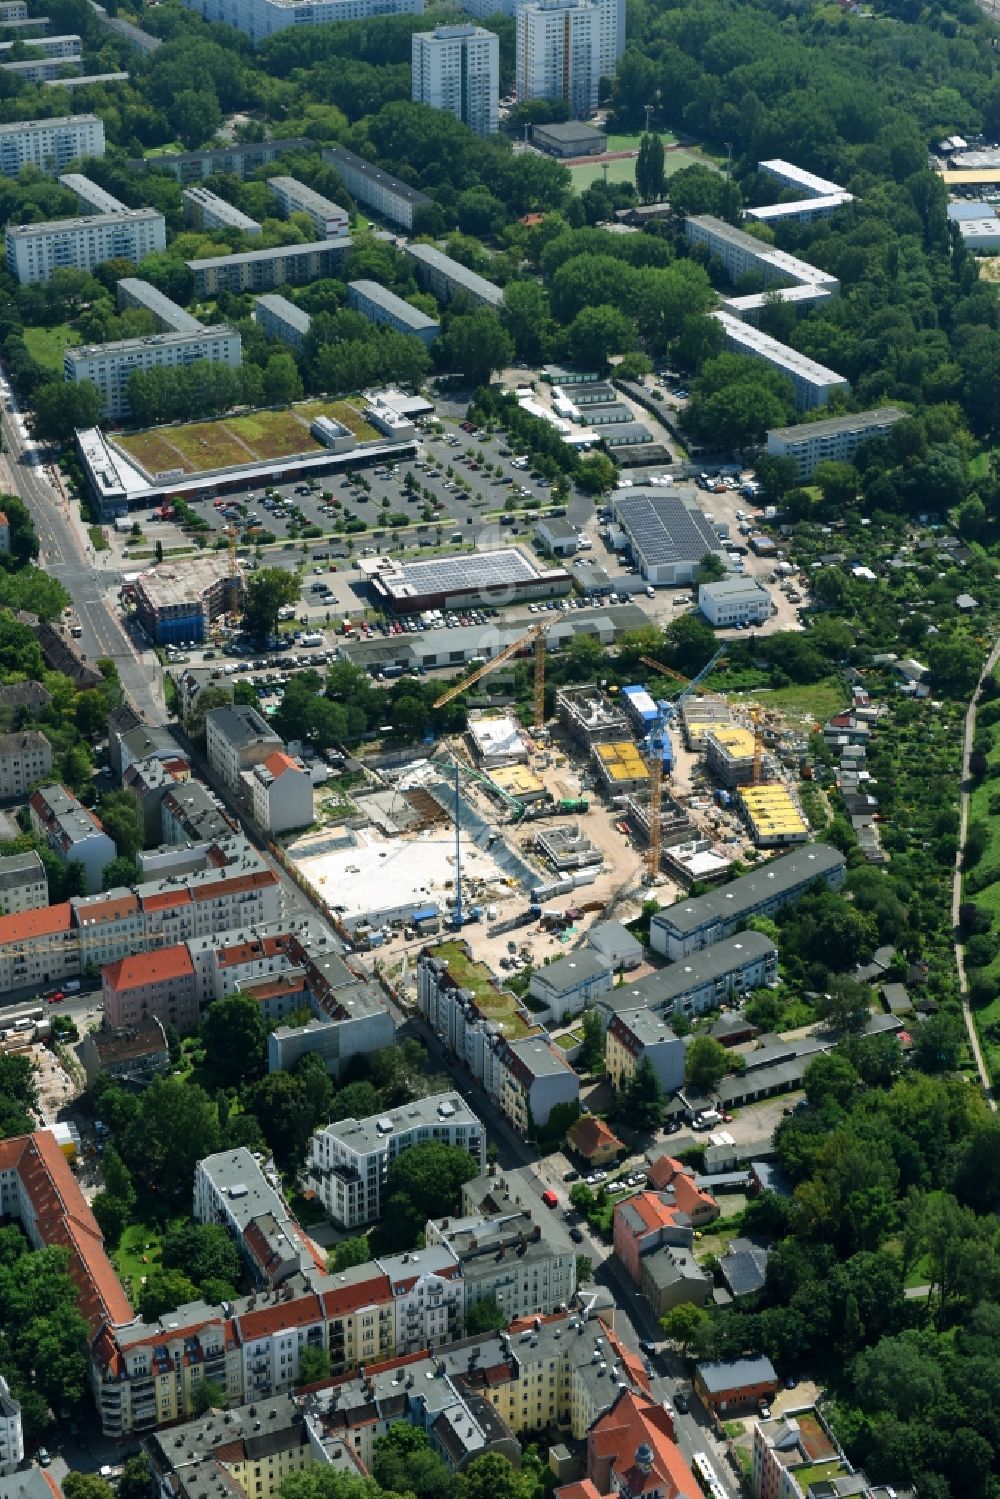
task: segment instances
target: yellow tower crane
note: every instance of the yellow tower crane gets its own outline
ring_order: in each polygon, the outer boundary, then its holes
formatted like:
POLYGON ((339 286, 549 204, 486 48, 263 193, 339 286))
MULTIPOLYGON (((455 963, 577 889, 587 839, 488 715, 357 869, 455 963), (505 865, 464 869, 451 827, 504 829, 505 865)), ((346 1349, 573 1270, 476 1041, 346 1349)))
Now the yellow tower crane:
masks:
POLYGON ((544 723, 544 705, 545 635, 552 621, 534 625, 491 660, 470 675, 446 690, 432 703, 435 709, 445 705, 470 687, 487 677, 530 644, 534 646, 534 726, 539 729, 544 723))

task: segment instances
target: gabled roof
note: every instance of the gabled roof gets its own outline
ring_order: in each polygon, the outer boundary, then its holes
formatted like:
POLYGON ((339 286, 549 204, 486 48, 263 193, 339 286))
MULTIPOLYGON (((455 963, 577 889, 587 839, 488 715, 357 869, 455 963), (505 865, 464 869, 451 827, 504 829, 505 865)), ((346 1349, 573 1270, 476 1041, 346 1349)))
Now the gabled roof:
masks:
POLYGON ((605 1122, 596 1116, 591 1114, 581 1116, 567 1133, 568 1143, 581 1155, 587 1158, 603 1147, 622 1148, 622 1143, 605 1122))
POLYGON ((670 1416, 661 1405, 629 1389, 623 1389, 610 1409, 599 1416, 590 1429, 588 1444, 588 1476, 597 1476, 606 1464, 611 1490, 626 1489, 633 1496, 655 1488, 666 1499, 700 1499, 702 1491, 673 1439, 673 1425, 670 1416))

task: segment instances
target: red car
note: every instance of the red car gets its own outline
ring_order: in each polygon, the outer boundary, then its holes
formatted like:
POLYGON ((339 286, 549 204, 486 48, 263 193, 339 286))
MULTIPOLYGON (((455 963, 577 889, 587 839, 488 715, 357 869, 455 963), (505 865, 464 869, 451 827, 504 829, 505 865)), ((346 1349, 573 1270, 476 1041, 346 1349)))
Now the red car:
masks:
POLYGON ((62 991, 57 990, 45 995, 49 1004, 55 1004, 61 1002, 65 997, 62 991))
POLYGON ((551 1189, 547 1189, 542 1195, 542 1201, 550 1208, 555 1208, 558 1204, 558 1198, 556 1192, 551 1189))

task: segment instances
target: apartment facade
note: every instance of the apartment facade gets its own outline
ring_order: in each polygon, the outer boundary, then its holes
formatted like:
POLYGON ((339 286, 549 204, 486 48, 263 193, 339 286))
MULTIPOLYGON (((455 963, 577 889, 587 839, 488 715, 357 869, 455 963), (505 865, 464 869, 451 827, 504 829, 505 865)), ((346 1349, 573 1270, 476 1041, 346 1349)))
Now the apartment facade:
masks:
POLYGON ((101 976, 105 1023, 115 1029, 134 1027, 151 1019, 174 1026, 182 1035, 196 1029, 200 1016, 200 1009, 194 967, 186 946, 173 945, 165 949, 126 956, 102 967, 101 976))
POLYGON ((349 215, 345 209, 291 176, 276 176, 268 179, 267 185, 287 218, 294 212, 303 213, 309 218, 320 239, 331 240, 346 238, 349 234, 349 215))
POLYGON ((84 867, 87 891, 100 891, 104 869, 116 856, 116 847, 113 841, 105 832, 95 814, 62 786, 50 785, 36 790, 29 800, 29 813, 32 830, 46 841, 51 850, 65 862, 76 861, 84 867))
POLYGON ((322 150, 323 160, 336 168, 352 197, 371 211, 409 231, 414 228, 414 216, 422 208, 431 206, 433 200, 423 193, 385 171, 370 161, 343 147, 327 147, 322 150))
POLYGON ((273 1161, 262 1166, 251 1152, 243 1147, 224 1151, 200 1160, 195 1171, 193 1211, 196 1222, 223 1226, 235 1242, 253 1284, 273 1290, 298 1272, 326 1271, 326 1257, 308 1237, 287 1205, 273 1161))
POLYGON ((470 24, 437 26, 432 32, 414 33, 411 39, 412 101, 447 111, 479 135, 495 134, 499 124, 499 37, 494 33, 470 24))
POLYGON ((845 377, 813 360, 725 310, 719 308, 711 314, 722 326, 727 350, 752 358, 759 359, 787 377, 791 384, 796 407, 800 410, 810 410, 826 405, 832 395, 838 392, 850 393, 850 383, 845 377))
POLYGON ((395 1313, 395 1347, 397 1355, 411 1354, 454 1341, 460 1335, 466 1307, 464 1282, 461 1267, 447 1246, 429 1243, 424 1249, 379 1258, 376 1263, 388 1279, 395 1313))
POLYGON ((799 479, 811 479, 818 463, 826 461, 850 462, 861 443, 873 439, 885 437, 894 425, 906 417, 906 412, 890 406, 816 422, 769 430, 767 434, 767 453, 772 456, 793 458, 799 479))
POLYGON ((500 1074, 499 1078, 498 1101, 502 1110, 522 1138, 532 1139, 536 1128, 546 1125, 553 1108, 577 1102, 579 1098, 579 1078, 566 1059, 565 1053, 543 1035, 510 1042, 503 1040, 498 1048, 500 1074))
POLYGON ((11 799, 25 796, 37 782, 48 776, 52 767, 52 747, 46 736, 37 729, 0 735, 0 799, 11 799))
POLYGON ((84 214, 105 214, 126 211, 127 206, 98 184, 93 182, 83 174, 76 172, 62 173, 58 179, 61 186, 74 193, 84 214))
POLYGON ((198 327, 196 331, 169 332, 97 345, 67 348, 64 354, 64 379, 71 383, 89 380, 97 387, 102 399, 102 415, 113 419, 125 418, 130 412, 128 384, 133 374, 156 368, 183 368, 202 360, 238 369, 243 361, 240 334, 224 324, 210 327, 198 327))
POLYGON ((137 264, 148 254, 166 249, 164 216, 152 207, 116 213, 8 227, 5 232, 7 268, 20 284, 35 284, 47 281, 56 268, 73 268, 90 271, 111 258, 123 258, 137 264))
POLYGON ((258 236, 262 233, 260 224, 235 206, 203 186, 193 186, 183 190, 182 197, 185 223, 203 229, 234 229, 249 236, 258 236))
POLYGON ((45 868, 37 852, 32 850, 0 859, 0 915, 4 916, 42 909, 48 905, 48 886, 45 868))
POLYGON ((213 296, 222 291, 266 291, 283 284, 302 284, 317 279, 334 275, 339 262, 351 245, 349 237, 237 253, 188 261, 187 265, 194 278, 194 291, 197 296, 213 296))
POLYGON ((263 762, 256 764, 250 777, 254 818, 262 829, 273 834, 307 826, 314 821, 314 800, 312 779, 305 765, 281 749, 270 754, 263 762))
POLYGON ((267 336, 279 339, 293 348, 300 350, 304 347, 312 322, 311 315, 280 294, 272 293, 255 298, 253 316, 254 320, 267 336))
POLYGON ((503 1178, 491 1189, 490 1210, 427 1223, 425 1233, 426 1244, 446 1246, 459 1267, 464 1286, 466 1312, 481 1301, 495 1301, 509 1322, 520 1316, 550 1313, 569 1303, 576 1290, 576 1250, 565 1228, 540 1201, 524 1205, 503 1196, 503 1178))
POLYGON ((208 21, 229 24, 244 32, 256 44, 289 26, 316 25, 398 15, 420 15, 423 11, 423 0, 184 0, 184 4, 208 21))
POLYGON ((0 174, 14 178, 26 165, 56 175, 72 162, 85 157, 103 157, 105 153, 105 135, 103 121, 92 113, 27 121, 16 121, 0 124, 0 174))
POLYGON ((350 308, 359 312, 371 322, 392 327, 397 331, 418 338, 428 347, 440 334, 440 322, 372 280, 357 280, 348 283, 347 303, 350 308))
POLYGON ((0 1478, 13 1474, 23 1462, 25 1454, 20 1403, 11 1396, 9 1385, 4 1378, 0 1375, 0 1478))
POLYGON ((503 293, 501 288, 433 246, 422 243, 409 243, 404 248, 406 253, 415 264, 415 274, 422 287, 430 291, 443 303, 449 302, 455 294, 461 293, 477 305, 499 307, 503 299, 503 293))
POLYGON ((256 710, 246 705, 234 704, 210 710, 206 715, 206 737, 208 762, 229 788, 236 789, 243 773, 263 763, 273 754, 284 749, 283 741, 256 710))
POLYGON ((535 4, 522 4, 517 12, 516 35, 516 87, 519 102, 540 98, 565 101, 572 119, 589 119, 597 109, 601 68, 601 9, 591 0, 535 0, 535 4))
POLYGON ((333 1123, 313 1134, 308 1175, 329 1216, 345 1228, 357 1228, 376 1220, 381 1214, 382 1198, 390 1164, 402 1153, 418 1144, 435 1141, 465 1149, 483 1170, 485 1162, 485 1133, 482 1125, 458 1094, 444 1093, 415 1101, 400 1108, 364 1120, 348 1119, 333 1123))
POLYGON ((661 1016, 645 1008, 616 1013, 608 1025, 606 1036, 606 1071, 615 1089, 620 1090, 630 1082, 641 1062, 645 1059, 651 1065, 664 1094, 671 1095, 684 1083, 684 1044, 661 1016))

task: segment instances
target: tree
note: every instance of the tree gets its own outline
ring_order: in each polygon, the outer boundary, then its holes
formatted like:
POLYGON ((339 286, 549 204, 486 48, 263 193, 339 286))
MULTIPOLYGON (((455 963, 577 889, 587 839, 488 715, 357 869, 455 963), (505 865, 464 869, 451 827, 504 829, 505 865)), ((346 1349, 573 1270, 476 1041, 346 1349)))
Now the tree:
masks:
POLYGON ((464 374, 468 383, 473 386, 488 385, 493 373, 508 366, 514 358, 514 346, 509 334, 491 309, 482 306, 469 314, 457 314, 451 317, 442 341, 444 361, 450 370, 464 374))
POLYGON ((454 1476, 438 1454, 431 1450, 426 1432, 421 1428, 402 1421, 393 1424, 384 1436, 376 1439, 373 1469, 374 1478, 385 1492, 402 1494, 412 1493, 416 1499, 450 1499, 456 1491, 454 1476))
POLYGON ((105 830, 114 841, 119 858, 134 861, 136 855, 143 847, 144 841, 143 828, 137 804, 134 798, 127 791, 113 791, 106 794, 98 804, 97 814, 105 830))
POLYGON ((704 1308, 693 1303, 681 1303, 670 1310, 660 1321, 660 1326, 666 1336, 681 1347, 686 1353, 695 1345, 708 1326, 709 1318, 704 1308))
POLYGON ((867 986, 845 976, 837 976, 830 979, 828 989, 816 1002, 816 1013, 838 1036, 861 1031, 869 1018, 871 1007, 871 991, 867 986))
POLYGON ((171 117, 177 134, 188 150, 195 150, 213 137, 222 123, 222 112, 217 98, 212 90, 196 89, 182 89, 174 98, 171 107, 171 117))
POLYGON ((221 1281, 234 1288, 239 1283, 241 1269, 239 1251, 225 1229, 219 1224, 185 1222, 171 1226, 164 1238, 162 1252, 163 1268, 179 1271, 200 1288, 208 1281, 221 1281))
POLYGON ((463 1148, 431 1141, 413 1147, 399 1155, 389 1165, 386 1190, 388 1205, 384 1225, 396 1243, 412 1244, 428 1219, 449 1215, 457 1209, 462 1185, 478 1173, 478 1165, 463 1148))
POLYGON ((155 1079, 143 1093, 136 1113, 119 1142, 123 1158, 149 1200, 151 1208, 166 1215, 189 1203, 194 1174, 198 1161, 220 1149, 222 1142, 216 1105, 202 1088, 175 1077, 161 1077, 155 1079))
POLYGON ((709 1036, 698 1036, 691 1043, 687 1050, 685 1061, 685 1080, 693 1086, 706 1091, 713 1089, 730 1069, 731 1059, 729 1054, 720 1042, 709 1036))
POLYGON ((296 1381, 297 1387, 303 1387, 330 1379, 330 1353, 323 1347, 304 1346, 299 1356, 298 1376, 296 1381))
POLYGON ((210 1410, 221 1409, 225 1407, 227 1397, 225 1385, 218 1381, 208 1380, 203 1380, 194 1389, 192 1396, 192 1412, 194 1416, 204 1415, 210 1410))
POLYGON ((328 1256, 330 1274, 340 1272, 367 1262, 372 1257, 368 1239, 363 1235, 342 1240, 333 1247, 328 1256))
MULTIPOLYGON (((18 568, 38 559, 39 545, 30 513, 18 496, 7 493, 0 493, 0 509, 7 518, 9 534, 9 551, 2 557, 3 565, 18 568)), ((24 670, 23 664, 19 669, 24 670)))
POLYGON ((641 138, 635 171, 636 190, 641 200, 646 203, 660 201, 664 194, 666 180, 664 147, 661 138, 655 134, 645 132, 641 138))
POLYGON ((592 1279, 593 1271, 593 1263, 589 1256, 582 1254, 577 1254, 576 1259, 576 1276, 578 1286, 585 1284, 592 1279))
POLYGON ((614 485, 617 471, 613 462, 605 453, 595 453, 583 459, 578 463, 574 472, 574 479, 577 486, 583 493, 597 495, 607 493, 614 485))
POLYGON ((147 1276, 138 1298, 138 1309, 146 1322, 155 1321, 165 1313, 198 1299, 197 1286, 178 1270, 153 1268, 147 1276))
POLYGON ((302 379, 295 361, 290 353, 281 352, 271 355, 264 370, 263 377, 263 390, 265 405, 288 405, 302 397, 303 393, 302 379))
POLYGON ((576 362, 587 369, 605 370, 611 355, 624 353, 633 347, 638 336, 635 322, 613 305, 584 306, 575 316, 566 331, 566 344, 569 355, 576 362))
POLYGON ((513 281, 505 288, 503 304, 500 313, 501 320, 512 340, 516 357, 533 364, 543 358, 552 320, 547 294, 536 281, 513 281))
POLYGON ((583 1019, 583 1041, 577 1063, 582 1071, 593 1074, 603 1072, 606 1046, 606 1033, 597 1009, 592 1007, 586 1010, 583 1019))
POLYGON ((243 624, 249 635, 258 642, 262 642, 276 631, 280 608, 295 604, 300 595, 300 581, 297 573, 274 567, 261 569, 253 574, 246 582, 243 605, 243 624))
POLYGON ((817 1056, 809 1065, 804 1075, 803 1084, 807 1099, 812 1106, 819 1109, 830 1098, 842 1108, 847 1106, 859 1085, 858 1074, 846 1057, 830 1053, 817 1056))
POLYGON ((911 1056, 914 1065, 928 1073, 955 1071, 960 1066, 965 1040, 963 1025, 958 1016, 945 1010, 929 1017, 924 1023, 915 1029, 911 1056))
POLYGON ((720 553, 714 551, 706 553, 699 563, 698 574, 698 584, 721 581, 728 576, 728 571, 725 563, 720 553))
POLYGON ((117 1499, 148 1499, 152 1489, 152 1473, 147 1459, 142 1452, 126 1459, 117 1488, 117 1499))
POLYGON ((649 1057, 643 1055, 621 1093, 616 1112, 635 1126, 639 1131, 653 1131, 661 1124, 663 1114, 664 1094, 649 1057))
POLYGON ((464 1470, 465 1484, 465 1499, 531 1499, 535 1485, 529 1474, 521 1473, 514 1469, 507 1458, 498 1453, 487 1452, 477 1457, 467 1464, 464 1470))
POLYGON ((465 1317, 465 1335, 470 1337, 484 1335, 507 1326, 508 1318, 495 1299, 491 1297, 476 1302, 468 1310, 465 1317))
POLYGON ((102 889, 106 891, 121 887, 132 887, 140 882, 141 874, 138 863, 134 858, 126 857, 118 857, 105 866, 102 876, 102 889))
POLYGON ((102 413, 103 400, 95 385, 88 380, 77 382, 49 381, 39 386, 32 396, 35 435, 45 440, 67 443, 72 441, 75 430, 95 427, 102 413))
POLYGON ((206 1062, 222 1087, 233 1086, 259 1077, 264 1069, 266 1060, 267 1030, 260 1005, 256 1000, 237 992, 211 1004, 202 1023, 201 1034, 205 1049, 206 1062))
POLYGON ((114 1499, 114 1492, 109 1483, 97 1474, 70 1471, 62 1481, 62 1490, 67 1499, 114 1499))

